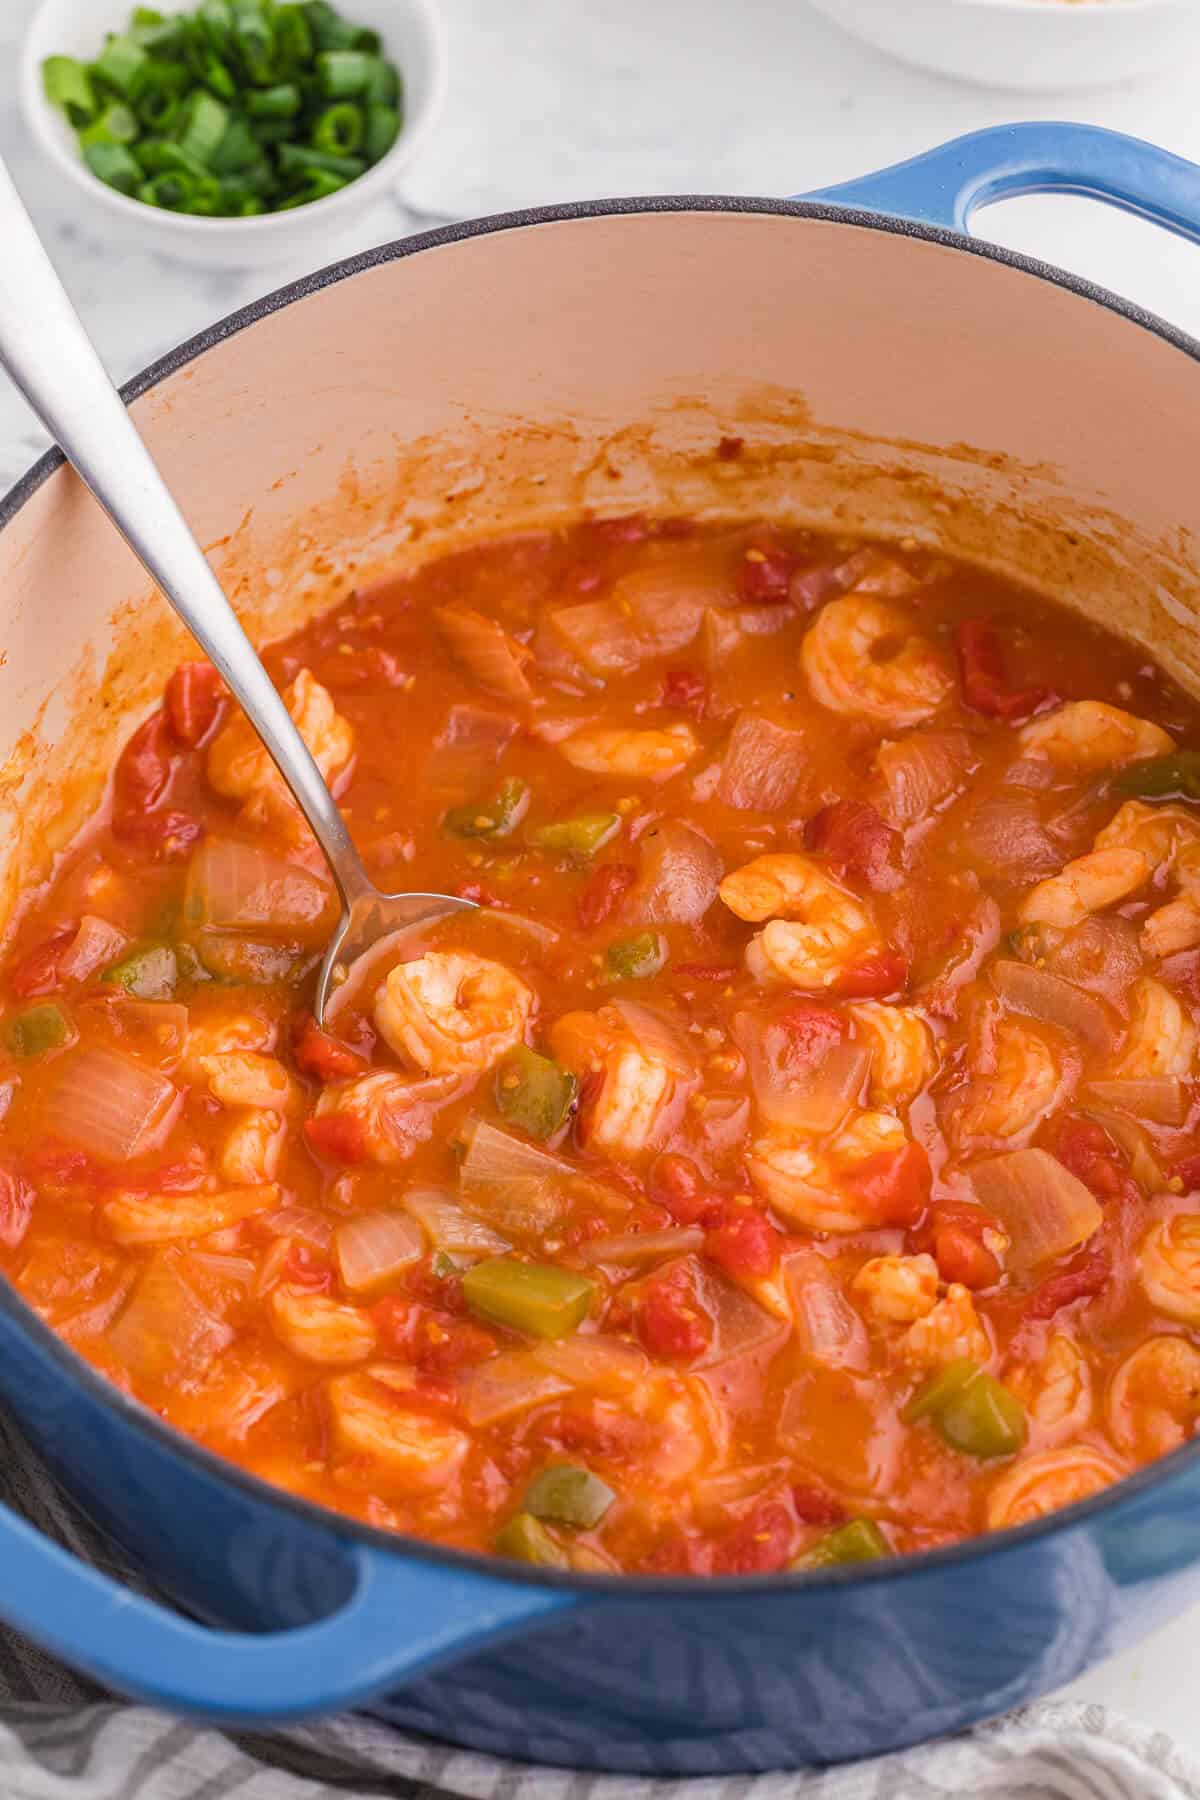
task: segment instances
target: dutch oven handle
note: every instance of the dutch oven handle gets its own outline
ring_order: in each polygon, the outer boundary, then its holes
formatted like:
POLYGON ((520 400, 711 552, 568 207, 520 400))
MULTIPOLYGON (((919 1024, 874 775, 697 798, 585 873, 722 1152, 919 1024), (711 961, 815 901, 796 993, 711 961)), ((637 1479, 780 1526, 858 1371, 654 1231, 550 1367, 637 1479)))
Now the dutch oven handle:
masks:
POLYGON ((560 1588, 519 1582, 497 1573, 453 1567, 341 1540, 356 1581, 341 1608, 309 1625, 262 1633, 210 1629, 134 1592, 54 1543, 5 1506, 0 1506, 0 1558, 4 1622, 105 1685, 143 1701, 225 1725, 292 1720, 358 1705, 526 1624, 576 1604, 580 1596, 560 1588))
POLYGON ((1156 223, 1181 236, 1200 242, 1200 166, 1131 136, 1079 123, 1032 122, 980 130, 871 175, 807 194, 803 198, 882 213, 967 234, 975 210, 1002 199, 1040 192, 1074 193, 1097 199, 1156 223))

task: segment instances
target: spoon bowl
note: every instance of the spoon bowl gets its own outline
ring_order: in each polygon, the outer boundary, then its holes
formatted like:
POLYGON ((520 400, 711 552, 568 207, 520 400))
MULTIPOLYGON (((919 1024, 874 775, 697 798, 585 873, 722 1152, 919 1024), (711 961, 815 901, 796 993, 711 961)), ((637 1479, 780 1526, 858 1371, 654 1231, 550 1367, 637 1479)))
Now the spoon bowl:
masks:
POLYGON ((318 1027, 333 1023, 339 1008, 339 997, 351 991, 351 975, 357 969, 368 969, 365 960, 374 952, 378 954, 381 968, 388 950, 423 925, 432 924, 457 912, 478 911, 476 903, 445 895, 425 893, 383 894, 371 887, 355 895, 344 910, 320 966, 313 1009, 318 1027))

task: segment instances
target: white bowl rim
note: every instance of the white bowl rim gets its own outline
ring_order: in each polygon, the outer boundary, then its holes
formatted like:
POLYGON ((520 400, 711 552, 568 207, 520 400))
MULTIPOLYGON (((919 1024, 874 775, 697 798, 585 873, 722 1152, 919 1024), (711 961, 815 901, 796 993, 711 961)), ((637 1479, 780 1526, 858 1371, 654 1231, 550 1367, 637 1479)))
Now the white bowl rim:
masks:
POLYGON ((1101 15, 1165 12, 1191 0, 940 0, 947 9, 969 9, 1027 15, 1052 13, 1092 19, 1101 15))
POLYGON ((26 120, 38 145, 80 190, 130 220, 167 233, 213 241, 218 228, 245 239, 293 234, 304 215, 332 222, 333 208, 346 210, 385 190, 388 173, 402 159, 406 164, 422 146, 442 113, 448 85, 448 52, 446 26, 437 0, 406 0, 426 36, 429 52, 429 93, 415 117, 405 115, 397 141, 377 163, 337 192, 311 203, 308 207, 244 218, 197 216, 151 207, 108 186, 91 173, 81 158, 67 150, 51 127, 52 107, 42 88, 38 26, 49 0, 39 0, 24 32, 19 59, 19 95, 26 120))

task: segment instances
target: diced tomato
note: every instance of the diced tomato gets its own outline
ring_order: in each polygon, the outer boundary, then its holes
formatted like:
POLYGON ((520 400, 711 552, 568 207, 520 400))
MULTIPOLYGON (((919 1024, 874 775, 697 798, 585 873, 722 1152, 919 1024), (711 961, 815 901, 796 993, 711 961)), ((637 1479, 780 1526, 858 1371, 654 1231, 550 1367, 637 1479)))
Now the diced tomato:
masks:
POLYGON ((282 1269, 283 1278, 289 1285, 302 1288, 310 1292, 327 1292, 332 1285, 333 1272, 328 1264, 318 1259, 308 1247, 294 1242, 289 1247, 282 1269))
POLYGON ((1186 1159, 1176 1164, 1172 1170, 1172 1175, 1183 1183, 1183 1191, 1190 1192, 1200 1189, 1200 1154, 1186 1159))
POLYGON ((756 1505, 723 1536, 716 1546, 713 1561, 713 1572, 728 1574, 772 1573, 782 1569, 793 1555, 797 1533, 795 1517, 781 1500, 763 1500, 756 1505))
POLYGON ((365 1159, 367 1152, 364 1127, 361 1120, 351 1115, 332 1113, 327 1115, 308 1119, 304 1125, 304 1135, 311 1149, 324 1160, 344 1164, 357 1164, 365 1159))
POLYGON ((467 1304, 462 1288, 461 1278, 456 1274, 439 1274, 434 1272, 433 1257, 427 1257, 407 1272, 405 1286, 409 1293, 443 1312, 458 1315, 466 1312, 467 1304))
POLYGON ((649 1355, 688 1361, 701 1354, 711 1342, 713 1327, 711 1319, 699 1304, 688 1269, 684 1264, 679 1264, 663 1273, 653 1276, 644 1283, 637 1297, 635 1308, 635 1321, 638 1338, 649 1355))
POLYGON ((928 1202, 932 1184, 932 1176, 927 1154, 922 1145, 911 1141, 900 1149, 880 1151, 858 1164, 846 1180, 862 1196, 873 1213, 878 1226, 911 1226, 917 1221, 928 1202))
POLYGON ((1031 716, 1056 698, 1052 690, 1045 685, 1034 685, 1021 689, 1014 689, 1007 680, 999 633, 990 621, 976 618, 962 621, 957 629, 956 644, 963 701, 970 710, 1011 723, 1031 716))
POLYGON ((174 672, 167 684, 165 695, 165 709, 171 733, 179 743, 189 747, 199 747, 215 724, 225 690, 223 681, 214 666, 205 660, 184 664, 174 672))
POLYGON ((167 717, 160 708, 142 724, 128 741, 117 762, 114 778, 114 817, 132 813, 148 812, 163 796, 172 772, 173 762, 167 717))
POLYGON ((903 843, 900 833, 888 825, 873 805, 844 798, 824 807, 808 820, 805 829, 805 847, 824 855, 841 872, 864 880, 869 887, 878 891, 894 891, 903 881, 903 843))
POLYGON ((1137 1192, 1120 1149, 1100 1124, 1093 1120, 1074 1117, 1065 1120, 1059 1130, 1056 1147, 1058 1158, 1099 1200, 1112 1200, 1124 1194, 1131 1196, 1137 1192))
POLYGON ((845 1521, 847 1514, 843 1503, 826 1490, 810 1484, 797 1484, 792 1487, 792 1503, 797 1518, 801 1523, 815 1525, 836 1525, 845 1521))
POLYGON ((204 835, 204 826, 191 815, 174 809, 158 812, 114 814, 112 824, 113 833, 120 843, 132 850, 144 852, 157 861, 174 862, 185 860, 204 835))
POLYGON ((1094 1297, 1102 1291, 1111 1274, 1111 1260, 1107 1250, 1102 1248, 1084 1254, 1068 1269, 1042 1283, 1026 1302, 1025 1317, 1036 1320, 1049 1319, 1064 1307, 1080 1299, 1094 1297))
POLYGON ((821 1062, 830 1051, 841 1042, 845 1029, 845 1022, 837 1012, 811 1001, 796 998, 772 1016, 772 1024, 786 1035, 785 1063, 788 1071, 800 1071, 821 1062))
POLYGON ((901 952, 893 950, 883 950, 843 973, 836 985, 836 992, 841 996, 852 998, 878 997, 901 990, 906 984, 908 975, 908 960, 901 952))
POLYGON ((736 460, 741 454, 744 447, 744 438, 738 435, 728 434, 720 437, 718 441, 717 450, 718 459, 724 461, 736 460))
POLYGON ((996 1257, 980 1239, 962 1225, 949 1224, 936 1227, 933 1236, 933 1252, 941 1278, 948 1283, 955 1282, 974 1290, 990 1287, 1000 1278, 1000 1265, 996 1257))
POLYGON ((318 1027, 311 1015, 305 1015, 300 1024, 295 1043, 294 1056, 297 1067, 303 1072, 323 1082, 343 1080, 361 1073, 369 1067, 367 1060, 346 1044, 318 1027))
POLYGON ((190 1158, 134 1174, 124 1165, 98 1171, 92 1178, 97 1185, 117 1188, 125 1192, 152 1193, 184 1193, 196 1191, 203 1183, 208 1172, 207 1157, 198 1147, 190 1158))
POLYGON ((496 1352, 498 1343, 494 1335, 469 1320, 436 1320, 431 1317, 419 1333, 418 1360, 422 1368, 436 1374, 450 1374, 463 1367, 484 1361, 496 1352))
POLYGON ((708 684, 702 675, 686 669, 670 670, 663 676, 660 689, 659 702, 661 706, 691 713, 698 717, 703 713, 708 694, 708 684))
POLYGON ((790 583, 796 560, 790 553, 778 546, 755 546, 746 551, 739 573, 739 597, 743 602, 754 605, 786 603, 790 596, 790 583))
POLYGON ((672 965, 671 972, 677 979, 711 982, 729 982, 739 973, 735 965, 697 962, 686 962, 672 965))
POLYGON ((757 1210, 746 1208, 729 1213, 722 1223, 705 1234, 705 1255, 734 1278, 762 1278, 770 1275, 777 1265, 784 1236, 757 1210))
POLYGON ((698 1222, 711 1203, 711 1197, 705 1189, 702 1175, 696 1164, 684 1155, 669 1152, 660 1154, 651 1165, 647 1179, 647 1189, 652 1199, 659 1203, 679 1224, 688 1225, 698 1222))
POLYGON ((25 1157, 25 1163, 32 1179, 37 1186, 62 1188, 83 1184, 93 1185, 101 1179, 99 1168, 85 1152, 50 1146, 37 1146, 25 1157))
POLYGON ((459 1392, 453 1381, 421 1373, 415 1385, 410 1388, 397 1388, 382 1382, 377 1385, 397 1409, 402 1411, 440 1416, 457 1411, 459 1404, 459 1392))
POLYGON ((637 870, 631 865, 620 863, 609 863, 599 867, 592 872, 578 896, 576 906, 578 920, 583 929, 591 930, 611 917, 625 895, 637 880, 637 870))
POLYGON ((27 1180, 10 1167, 0 1164, 0 1243, 12 1251, 21 1244, 29 1225, 35 1200, 35 1190, 27 1180))
POLYGON ((639 1564, 642 1573, 661 1575, 679 1575, 708 1576, 714 1572, 714 1545, 711 1539, 696 1532, 679 1527, 671 1527, 639 1564))
POLYGON ((30 998, 50 993, 59 985, 58 962, 78 932, 78 922, 72 921, 35 946, 13 966, 9 974, 9 988, 16 998, 30 998))

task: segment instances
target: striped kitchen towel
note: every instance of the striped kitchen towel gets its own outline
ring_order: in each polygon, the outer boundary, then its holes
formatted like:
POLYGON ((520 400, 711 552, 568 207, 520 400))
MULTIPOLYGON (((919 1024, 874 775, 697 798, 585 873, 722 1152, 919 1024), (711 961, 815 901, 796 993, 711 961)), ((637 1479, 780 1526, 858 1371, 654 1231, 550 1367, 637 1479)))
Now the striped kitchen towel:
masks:
MULTIPOLYGON (((1164 1734, 1147 1732, 1095 1705, 1033 1705, 967 1734, 872 1761, 828 1770, 678 1781, 624 1776, 595 1776, 506 1761, 421 1740, 359 1714, 273 1732, 229 1736, 112 1698, 13 1634, 0 1632, 0 1800, 385 1800, 668 1800, 849 1800, 1160 1800, 1200 1800, 1200 1776, 1164 1734)), ((3 1498, 67 1547, 136 1586, 140 1585, 115 1552, 64 1498, 16 1429, 0 1419, 0 1468, 4 1468, 3 1498)))

